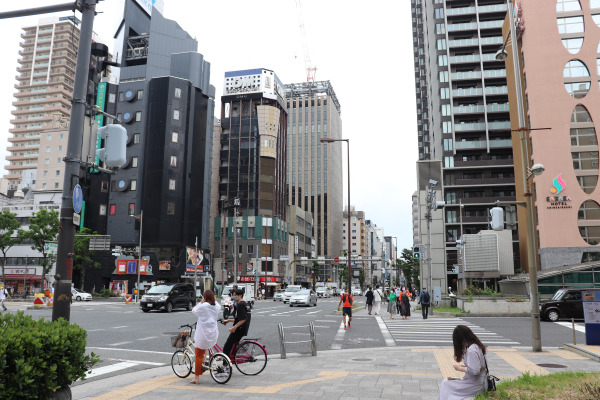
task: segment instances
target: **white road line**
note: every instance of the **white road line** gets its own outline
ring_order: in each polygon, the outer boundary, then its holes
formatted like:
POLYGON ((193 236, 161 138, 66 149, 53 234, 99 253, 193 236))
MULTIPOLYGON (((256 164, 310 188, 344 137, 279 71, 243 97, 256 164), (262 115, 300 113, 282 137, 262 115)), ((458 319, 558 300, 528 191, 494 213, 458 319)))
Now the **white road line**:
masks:
POLYGON ((139 338, 135 340, 142 341, 154 339, 158 338, 156 336, 152 336, 152 337, 139 338))
POLYGON ((122 362, 103 367, 93 369, 86 377, 87 379, 113 372, 128 368, 134 367, 139 364, 133 362, 122 362))
POLYGON ((395 345, 395 341, 391 334, 382 318, 383 317, 378 316, 374 318, 378 321, 377 322, 379 327, 386 343, 386 346, 390 347, 394 347, 395 345))
POLYGON ((127 341, 125 342, 121 342, 117 343, 109 344, 109 346, 118 346, 126 344, 130 344, 132 342, 127 341))
POLYGON ((119 329, 126 328, 129 326, 119 326, 115 327, 110 328, 112 329, 119 329))
POLYGON ((151 362, 143 361, 137 361, 121 359, 109 358, 107 360, 117 361, 128 362, 132 362, 136 364, 140 364, 158 366, 162 366, 167 364, 164 363, 151 362))
POLYGON ((101 329, 95 329, 87 330, 88 334, 90 332, 105 331, 107 329, 103 328, 99 328, 101 329))
POLYGON ((306 313, 307 315, 310 314, 314 314, 319 312, 322 310, 319 310, 315 311, 306 313))
MULTIPOLYGON (((572 330, 572 323, 570 322, 554 322, 559 325, 564 326, 572 330)), ((575 324, 575 330, 576 330, 580 332, 585 333, 585 326, 575 324)))
POLYGON ((343 322, 342 322, 334 339, 331 349, 334 350, 338 350, 342 348, 342 344, 345 333, 345 331, 343 322))
POLYGON ((107 350, 113 351, 134 352, 144 353, 159 354, 171 355, 174 353, 172 352, 166 352, 150 351, 142 350, 122 349, 113 348, 93 347, 86 347, 86 349, 107 350))

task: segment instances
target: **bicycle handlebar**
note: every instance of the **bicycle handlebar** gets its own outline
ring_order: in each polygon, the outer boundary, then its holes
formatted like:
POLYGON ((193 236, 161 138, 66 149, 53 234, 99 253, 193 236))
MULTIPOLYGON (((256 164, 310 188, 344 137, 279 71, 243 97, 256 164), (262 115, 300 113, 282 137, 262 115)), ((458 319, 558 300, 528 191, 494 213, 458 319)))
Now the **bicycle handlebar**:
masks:
POLYGON ((197 324, 197 323, 192 324, 194 325, 185 324, 179 327, 179 329, 186 327, 189 327, 191 329, 195 328, 197 324))

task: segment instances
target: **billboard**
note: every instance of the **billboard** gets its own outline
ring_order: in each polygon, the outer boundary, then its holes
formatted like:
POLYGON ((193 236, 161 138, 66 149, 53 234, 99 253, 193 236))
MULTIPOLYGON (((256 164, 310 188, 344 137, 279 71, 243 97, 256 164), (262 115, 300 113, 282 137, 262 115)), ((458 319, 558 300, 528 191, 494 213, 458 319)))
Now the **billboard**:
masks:
POLYGON ((283 84, 274 72, 270 70, 260 68, 254 69, 226 72, 225 76, 223 96, 246 94, 259 93, 264 97, 280 101, 282 104, 285 97, 285 88, 283 84))

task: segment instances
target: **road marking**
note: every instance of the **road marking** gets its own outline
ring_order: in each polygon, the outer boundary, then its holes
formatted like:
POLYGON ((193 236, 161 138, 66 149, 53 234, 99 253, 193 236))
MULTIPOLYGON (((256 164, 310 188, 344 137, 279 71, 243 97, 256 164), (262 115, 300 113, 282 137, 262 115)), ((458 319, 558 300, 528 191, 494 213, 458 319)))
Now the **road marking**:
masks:
POLYGON ((308 314, 314 314, 319 312, 322 310, 318 310, 316 311, 305 313, 308 314))
MULTIPOLYGON (((570 322, 554 322, 557 324, 568 328, 572 330, 572 323, 570 322)), ((585 333, 585 326, 575 324, 575 330, 579 331, 580 332, 585 333)))
POLYGON ((118 346, 126 344, 130 344, 131 342, 129 341, 125 341, 127 342, 121 342, 117 343, 109 344, 109 346, 118 346))
POLYGON ((390 347, 394 347, 395 345, 395 341, 391 334, 391 333, 383 320, 381 316, 376 316, 375 318, 386 343, 386 346, 390 347))
POLYGON ((136 364, 141 364, 157 366, 162 366, 166 364, 164 363, 151 362, 143 361, 119 359, 111 358, 107 358, 107 360, 117 361, 128 362, 132 362, 136 364))
POLYGON ((171 355, 174 353, 172 352, 166 352, 150 351, 142 350, 122 349, 113 348, 93 347, 86 347, 86 349, 108 350, 114 351, 135 352, 143 353, 160 354, 171 355))
POLYGON ((119 326, 110 328, 111 329, 119 329, 126 328, 129 326, 119 326))
POLYGON ((315 320, 315 322, 323 322, 330 323, 337 322, 337 320, 315 320))
POLYGON ((521 374, 528 373, 532 375, 536 374, 541 375, 546 375, 550 373, 544 368, 540 367, 531 361, 527 359, 520 354, 515 352, 495 352, 495 354, 507 362, 521 373, 521 374))
POLYGON ((173 382, 180 379, 171 375, 168 375, 163 377, 159 377, 129 385, 124 387, 93 398, 93 400, 110 400, 119 399, 126 400, 149 392, 161 387, 166 384, 173 382))
POLYGON ((93 369, 87 376, 86 374, 86 379, 87 379, 114 372, 117 371, 133 367, 139 364, 133 362, 122 362, 111 365, 93 369))
POLYGON ((342 348, 342 344, 344 337, 345 334, 344 323, 342 322, 334 339, 331 349, 334 350, 338 350, 342 348))
POLYGON ((101 329, 97 329, 87 330, 88 334, 90 332, 105 331, 107 329, 103 328, 99 328, 101 329))
POLYGON ((156 336, 152 336, 152 337, 139 338, 135 340, 142 341, 154 339, 158 338, 156 336))

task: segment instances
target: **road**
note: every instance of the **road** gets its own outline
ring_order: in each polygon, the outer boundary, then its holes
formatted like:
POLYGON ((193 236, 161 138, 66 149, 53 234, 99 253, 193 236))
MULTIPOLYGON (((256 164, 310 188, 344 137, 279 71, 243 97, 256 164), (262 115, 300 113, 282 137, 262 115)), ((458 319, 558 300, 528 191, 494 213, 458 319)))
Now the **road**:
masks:
MULTIPOLYGON (((451 335, 455 326, 461 324, 468 325, 481 339, 483 343, 491 347, 507 347, 524 348, 531 347, 531 323, 529 318, 439 317, 435 315, 424 321, 417 310, 407 321, 397 316, 392 321, 387 314, 376 316, 367 314, 365 310, 356 311, 351 328, 344 331, 340 315, 335 313, 340 298, 333 297, 318 300, 318 307, 294 307, 270 300, 256 302, 253 310, 249 337, 259 338, 270 354, 280 354, 278 324, 283 323, 287 341, 309 341, 309 323, 314 322, 318 351, 376 347, 390 347, 390 351, 399 351, 392 347, 444 345, 451 346, 451 335)), ((196 322, 195 316, 186 310, 176 310, 171 313, 154 312, 144 313, 134 304, 92 301, 85 303, 74 303, 71 309, 71 322, 78 324, 88 332, 88 350, 99 355, 102 360, 94 369, 89 380, 117 375, 124 370, 141 370, 169 364, 173 350, 170 337, 177 334, 180 325, 196 322)), ((573 341, 570 322, 553 323, 542 322, 542 343, 545 348, 558 347, 573 341)), ((310 354, 311 348, 309 343, 299 343, 286 346, 287 353, 299 353, 310 354)), ((51 309, 24 311, 30 316, 51 319, 51 309)), ((584 325, 579 321, 577 325, 576 339, 578 343, 585 343, 584 325)), ((226 327, 220 326, 220 336, 219 345, 223 344, 228 334, 226 327)), ((25 309, 26 305, 9 306, 11 313, 17 309, 25 309)), ((364 297, 356 297, 356 304, 364 303, 364 297)))

